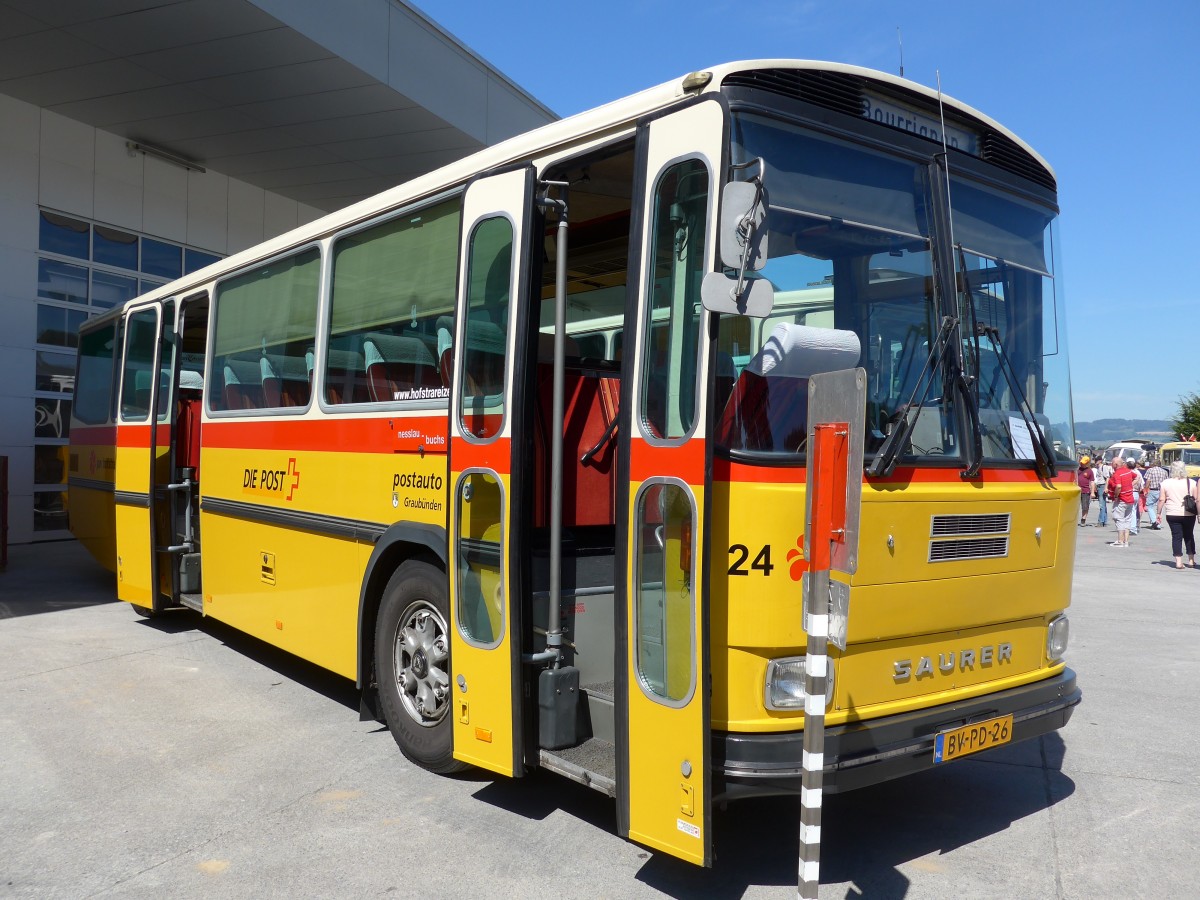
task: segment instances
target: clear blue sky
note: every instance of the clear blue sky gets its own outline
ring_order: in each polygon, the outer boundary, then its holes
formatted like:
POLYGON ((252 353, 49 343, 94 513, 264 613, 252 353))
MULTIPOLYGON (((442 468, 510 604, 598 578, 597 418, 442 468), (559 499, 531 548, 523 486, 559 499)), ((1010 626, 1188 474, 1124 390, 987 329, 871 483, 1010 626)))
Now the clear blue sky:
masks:
POLYGON ((569 115, 706 66, 739 59, 781 57, 827 59, 898 73, 897 26, 902 30, 905 77, 932 86, 940 69, 943 91, 1004 123, 1050 161, 1058 176, 1075 418, 1171 418, 1180 394, 1200 390, 1200 288, 1188 272, 1200 258, 1200 0, 1071 2, 1067 0, 897 3, 839 0, 764 2, 760 0, 663 0, 539 3, 468 0, 415 0, 419 6, 457 38, 558 114, 569 115))

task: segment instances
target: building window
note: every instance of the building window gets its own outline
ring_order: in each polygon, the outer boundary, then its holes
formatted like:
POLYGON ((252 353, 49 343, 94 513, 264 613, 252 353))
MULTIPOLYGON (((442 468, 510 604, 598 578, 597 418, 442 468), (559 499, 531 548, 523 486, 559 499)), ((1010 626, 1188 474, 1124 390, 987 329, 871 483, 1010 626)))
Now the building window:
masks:
POLYGON ((67 528, 66 487, 66 458, 79 326, 89 318, 222 258, 217 254, 43 209, 39 214, 38 282, 36 304, 34 419, 34 534, 39 538, 62 537, 67 528))

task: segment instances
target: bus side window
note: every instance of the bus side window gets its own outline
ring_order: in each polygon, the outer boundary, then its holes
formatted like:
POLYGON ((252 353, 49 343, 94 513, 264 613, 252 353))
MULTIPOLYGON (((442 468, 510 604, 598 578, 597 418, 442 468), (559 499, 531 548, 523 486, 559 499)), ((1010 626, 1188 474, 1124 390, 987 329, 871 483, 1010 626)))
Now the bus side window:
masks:
POLYGON ((501 433, 505 413, 504 382, 513 249, 513 228, 507 218, 493 217, 479 222, 471 235, 467 273, 467 303, 459 403, 462 430, 478 439, 489 439, 501 433))
POLYGON ((443 356, 449 348, 456 281, 460 200, 453 198, 422 209, 405 211, 383 222, 340 236, 334 245, 329 347, 326 357, 324 402, 331 404, 372 402, 447 401, 449 383, 442 375, 443 356))
POLYGON ((686 703, 694 688, 695 676, 694 615, 694 530, 695 512, 689 492, 681 485, 671 482, 649 482, 640 489, 637 501, 637 519, 635 625, 638 673, 642 689, 654 699, 672 705, 686 703))
POLYGON ((643 331, 646 336, 641 393, 641 414, 643 425, 655 438, 676 439, 686 436, 695 420, 697 385, 697 353, 700 321, 698 288, 704 265, 709 177, 707 169, 702 161, 691 159, 672 166, 660 178, 656 185, 651 283, 645 287, 650 300, 643 314, 643 331))
POLYGON ((321 258, 319 248, 311 247, 287 258, 277 259, 219 283, 214 300, 215 323, 212 376, 207 387, 209 409, 219 411, 230 411, 307 406, 312 395, 306 359, 314 340, 321 258))
POLYGON ((128 319, 120 399, 121 418, 126 421, 143 421, 149 418, 151 386, 155 374, 152 370, 156 345, 159 337, 157 324, 158 310, 152 307, 134 312, 128 319))

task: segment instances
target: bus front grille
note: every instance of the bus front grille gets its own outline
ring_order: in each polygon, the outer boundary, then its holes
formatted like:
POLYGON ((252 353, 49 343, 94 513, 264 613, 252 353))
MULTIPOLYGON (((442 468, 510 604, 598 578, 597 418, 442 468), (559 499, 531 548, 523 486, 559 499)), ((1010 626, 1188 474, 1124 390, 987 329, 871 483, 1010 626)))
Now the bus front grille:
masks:
POLYGON ((928 562, 956 561, 1008 557, 1008 536, 1003 537, 938 540, 930 541, 928 562))
POLYGON ((930 537, 940 537, 993 534, 1004 534, 1009 532, 1011 525, 1011 514, 985 514, 965 515, 957 514, 935 515, 931 517, 930 537))

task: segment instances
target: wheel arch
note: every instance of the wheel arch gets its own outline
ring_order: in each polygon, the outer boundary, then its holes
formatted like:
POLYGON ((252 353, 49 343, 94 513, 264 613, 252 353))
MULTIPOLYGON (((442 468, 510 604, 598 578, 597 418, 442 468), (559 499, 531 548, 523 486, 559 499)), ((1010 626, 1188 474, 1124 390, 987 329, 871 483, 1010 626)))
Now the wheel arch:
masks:
POLYGON ((394 572, 406 561, 416 559, 435 565, 444 572, 448 571, 448 549, 446 528, 416 523, 396 523, 388 528, 376 543, 367 564, 360 592, 358 623, 358 643, 356 685, 366 696, 369 692, 374 661, 374 632, 383 591, 394 572))

